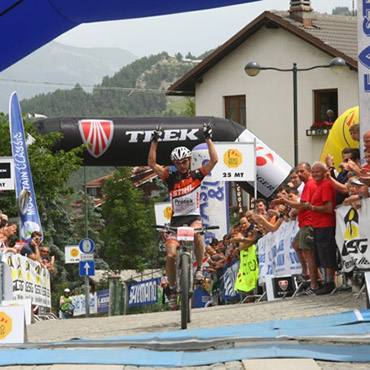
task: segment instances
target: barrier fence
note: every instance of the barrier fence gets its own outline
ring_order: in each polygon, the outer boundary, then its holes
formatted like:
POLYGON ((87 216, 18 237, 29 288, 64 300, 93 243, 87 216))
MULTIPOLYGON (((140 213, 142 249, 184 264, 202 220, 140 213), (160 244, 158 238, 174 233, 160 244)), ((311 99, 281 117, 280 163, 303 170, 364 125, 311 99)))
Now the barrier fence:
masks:
POLYGON ((3 264, 4 284, 5 290, 6 288, 4 299, 12 299, 19 300, 24 299, 31 299, 32 304, 44 307, 51 307, 50 273, 46 268, 42 267, 39 263, 32 260, 19 254, 7 253, 2 255, 1 260, 3 264), (12 287, 11 291, 12 297, 9 297, 9 287, 12 287))

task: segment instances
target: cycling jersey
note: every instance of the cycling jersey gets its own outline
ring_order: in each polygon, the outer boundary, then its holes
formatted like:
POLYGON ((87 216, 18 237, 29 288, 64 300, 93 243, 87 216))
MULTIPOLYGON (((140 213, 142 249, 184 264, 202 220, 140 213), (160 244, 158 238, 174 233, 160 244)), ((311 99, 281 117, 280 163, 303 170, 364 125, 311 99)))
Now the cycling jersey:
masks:
POLYGON ((189 172, 183 177, 178 171, 174 172, 165 169, 165 171, 162 179, 165 180, 169 189, 172 205, 172 217, 192 215, 200 215, 200 203, 199 198, 201 182, 207 174, 204 167, 189 172))

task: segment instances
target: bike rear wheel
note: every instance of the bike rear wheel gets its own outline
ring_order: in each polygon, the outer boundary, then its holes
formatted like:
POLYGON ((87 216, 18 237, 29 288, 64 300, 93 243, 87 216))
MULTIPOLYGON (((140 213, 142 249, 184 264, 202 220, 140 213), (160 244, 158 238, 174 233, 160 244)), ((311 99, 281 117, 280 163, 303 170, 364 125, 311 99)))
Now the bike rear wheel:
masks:
POLYGON ((187 325, 190 320, 190 315, 189 294, 189 276, 190 262, 189 257, 186 253, 181 256, 181 329, 186 329, 187 325))

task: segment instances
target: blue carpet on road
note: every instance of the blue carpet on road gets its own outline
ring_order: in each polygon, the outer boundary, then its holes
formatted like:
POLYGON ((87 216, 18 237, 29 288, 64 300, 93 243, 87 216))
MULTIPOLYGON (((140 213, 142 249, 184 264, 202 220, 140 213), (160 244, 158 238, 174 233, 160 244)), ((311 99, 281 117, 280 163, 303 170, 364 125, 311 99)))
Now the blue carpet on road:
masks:
MULTIPOLYGON (((116 364, 142 366, 157 366, 168 367, 197 366, 244 359, 279 358, 310 358, 320 360, 351 362, 370 362, 370 345, 335 345, 291 344, 276 342, 272 343, 248 345, 233 348, 193 352, 175 351, 157 351, 142 349, 65 349, 61 350, 27 349, 2 350, 0 357, 0 366, 39 364, 116 364)), ((167 341, 182 340, 194 338, 207 340, 226 337, 241 338, 278 338, 282 336, 314 336, 337 335, 343 337, 354 335, 370 335, 370 310, 357 310, 338 314, 298 319, 272 321, 268 322, 228 327, 171 332, 103 339, 109 348, 109 341, 144 341, 157 340, 167 341)), ((78 339, 65 342, 66 344, 77 341, 85 343, 94 342, 94 340, 78 339)))

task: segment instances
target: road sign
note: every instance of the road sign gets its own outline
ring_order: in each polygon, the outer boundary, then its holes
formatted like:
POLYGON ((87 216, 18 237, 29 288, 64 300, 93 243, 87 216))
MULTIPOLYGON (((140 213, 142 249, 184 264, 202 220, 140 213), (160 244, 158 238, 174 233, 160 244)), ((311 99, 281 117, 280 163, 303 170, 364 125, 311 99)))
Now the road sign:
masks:
POLYGON ((95 261, 80 261, 79 264, 79 275, 82 276, 94 276, 95 274, 95 261))
POLYGON ((82 253, 91 253, 93 252, 95 248, 95 244, 93 240, 89 238, 84 238, 86 239, 82 239, 79 244, 79 248, 82 253))
POLYGON ((93 261, 94 259, 94 254, 92 253, 81 253, 80 256, 80 261, 93 261))

